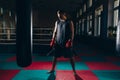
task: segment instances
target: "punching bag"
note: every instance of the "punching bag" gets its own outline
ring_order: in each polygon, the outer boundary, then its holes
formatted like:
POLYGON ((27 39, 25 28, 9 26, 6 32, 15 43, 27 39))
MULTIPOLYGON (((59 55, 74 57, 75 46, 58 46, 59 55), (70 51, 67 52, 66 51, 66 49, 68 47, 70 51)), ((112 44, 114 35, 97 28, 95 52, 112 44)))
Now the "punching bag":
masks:
POLYGON ((22 67, 26 67, 30 65, 32 62, 32 17, 31 4, 31 0, 16 0, 16 9, 17 15, 16 13, 17 18, 16 29, 16 54, 17 62, 18 66, 22 67))
POLYGON ((119 20, 117 27, 116 40, 116 50, 119 56, 120 56, 120 22, 119 20))

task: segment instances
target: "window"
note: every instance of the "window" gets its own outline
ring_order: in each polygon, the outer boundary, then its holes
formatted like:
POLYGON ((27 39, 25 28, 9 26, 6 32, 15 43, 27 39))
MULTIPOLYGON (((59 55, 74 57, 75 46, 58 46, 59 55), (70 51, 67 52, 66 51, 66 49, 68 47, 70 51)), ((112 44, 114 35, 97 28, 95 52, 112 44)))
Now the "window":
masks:
POLYGON ((114 12, 114 14, 113 18, 114 16, 113 21, 113 25, 114 27, 117 26, 118 22, 118 18, 119 10, 118 8, 119 4, 119 0, 114 0, 114 10, 113 8, 114 12))
POLYGON ((81 8, 79 14, 82 15, 82 10, 81 8))
POLYGON ((118 22, 118 16, 119 10, 117 9, 115 10, 114 11, 114 24, 112 25, 117 26, 118 22))
POLYGON ((90 25, 89 21, 89 19, 90 21, 89 16, 87 16, 87 32, 89 32, 89 28, 90 26, 89 23, 90 25))
POLYGON ((0 15, 3 14, 3 8, 0 8, 0 15))
POLYGON ((76 34, 78 34, 78 22, 76 22, 76 34))
POLYGON ((109 26, 108 34, 110 38, 111 36, 112 38, 116 37, 116 30, 118 22, 119 12, 119 0, 114 0, 113 15, 113 26, 109 27, 111 26, 109 26))
POLYGON ((114 0, 114 8, 118 7, 119 5, 119 0, 114 0))
POLYGON ((78 18, 79 17, 79 13, 77 11, 76 17, 78 18))
POLYGON ((81 31, 81 27, 80 29, 81 25, 81 20, 79 20, 79 26, 78 31, 80 36, 81 31))
POLYGON ((84 12, 86 12, 86 4, 84 4, 84 12))
POLYGON ((84 20, 86 19, 82 19, 82 34, 84 34, 84 20))
POLYGON ((88 35, 92 35, 92 15, 89 15, 87 18, 87 31, 88 35))
POLYGON ((92 35, 92 15, 90 15, 90 20, 89 31, 89 35, 92 35))
POLYGON ((92 5, 92 0, 89 0, 89 7, 93 6, 92 5))
POLYGON ((9 16, 11 16, 11 11, 9 11, 9 16))
POLYGON ((11 44, 15 44, 16 37, 15 24, 14 14, 10 11, 2 8, 0 8, 0 45, 2 42, 2 44, 6 43, 9 44, 10 43, 11 44), (2 16, 1 17, 1 15, 2 15, 2 16), (12 15, 13 15, 13 16, 12 17, 12 15), (8 42, 9 40, 9 43, 8 42))
POLYGON ((95 36, 100 36, 101 24, 101 13, 103 10, 103 5, 102 5, 96 9, 95 12, 95 24, 94 31, 95 35, 94 33, 95 36))

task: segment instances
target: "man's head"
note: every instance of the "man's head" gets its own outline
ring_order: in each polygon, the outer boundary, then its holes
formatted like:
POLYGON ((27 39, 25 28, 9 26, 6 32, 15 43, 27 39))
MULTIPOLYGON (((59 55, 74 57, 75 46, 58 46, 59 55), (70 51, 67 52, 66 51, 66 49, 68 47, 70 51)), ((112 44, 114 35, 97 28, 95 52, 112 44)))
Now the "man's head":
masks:
POLYGON ((67 18, 67 13, 63 10, 58 10, 57 13, 58 18, 61 19, 66 20, 67 18))

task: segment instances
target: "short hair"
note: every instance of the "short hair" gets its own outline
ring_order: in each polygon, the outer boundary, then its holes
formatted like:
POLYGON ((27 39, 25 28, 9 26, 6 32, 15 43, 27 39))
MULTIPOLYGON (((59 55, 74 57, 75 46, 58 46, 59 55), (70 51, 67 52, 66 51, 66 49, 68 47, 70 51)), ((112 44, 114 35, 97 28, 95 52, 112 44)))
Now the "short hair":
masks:
POLYGON ((58 10, 57 13, 62 14, 67 14, 67 12, 63 10, 58 10))

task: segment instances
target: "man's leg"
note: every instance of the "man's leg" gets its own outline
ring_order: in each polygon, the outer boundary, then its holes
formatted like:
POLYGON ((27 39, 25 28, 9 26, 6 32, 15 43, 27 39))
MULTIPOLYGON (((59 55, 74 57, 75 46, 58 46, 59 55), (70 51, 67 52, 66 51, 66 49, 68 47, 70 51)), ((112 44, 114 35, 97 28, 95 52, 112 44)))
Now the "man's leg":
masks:
POLYGON ((55 57, 53 58, 52 69, 47 73, 51 73, 54 72, 57 61, 57 58, 55 57))
POLYGON ((75 67, 75 62, 73 57, 69 59, 71 60, 70 61, 74 74, 76 74, 75 67))

